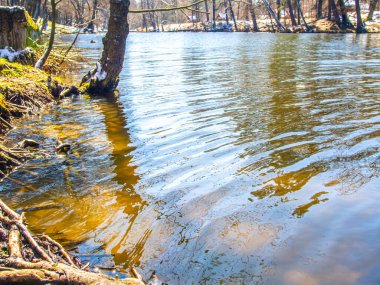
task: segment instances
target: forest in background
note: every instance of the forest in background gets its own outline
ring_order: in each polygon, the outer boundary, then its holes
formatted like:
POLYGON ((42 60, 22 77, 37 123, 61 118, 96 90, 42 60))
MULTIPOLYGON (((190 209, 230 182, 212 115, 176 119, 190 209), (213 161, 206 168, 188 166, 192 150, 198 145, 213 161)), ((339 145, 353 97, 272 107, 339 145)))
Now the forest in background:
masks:
MULTIPOLYGON (((216 29, 217 22, 220 22, 219 30, 230 31, 280 31, 297 32, 296 26, 304 26, 306 31, 311 30, 307 25, 321 19, 334 22, 339 29, 355 28, 360 31, 364 31, 364 22, 379 22, 380 15, 375 14, 379 9, 379 0, 312 0, 217 0, 195 1, 191 3, 185 0, 140 0, 130 2, 128 21, 131 31, 169 31, 168 25, 175 24, 182 24, 194 26, 198 25, 198 31, 216 29), (263 28, 264 24, 269 27, 263 28)), ((107 24, 110 13, 109 1, 104 0, 61 0, 57 9, 56 22, 63 25, 80 27, 89 32, 107 30, 107 24)), ((35 20, 40 19, 51 20, 52 14, 51 1, 45 0, 0 0, 0 6, 11 6, 18 5, 24 7, 35 20)), ((372 30, 376 32, 379 26, 372 30)), ((177 31, 181 29, 174 26, 177 31)), ((331 24, 326 30, 331 29, 331 24)))

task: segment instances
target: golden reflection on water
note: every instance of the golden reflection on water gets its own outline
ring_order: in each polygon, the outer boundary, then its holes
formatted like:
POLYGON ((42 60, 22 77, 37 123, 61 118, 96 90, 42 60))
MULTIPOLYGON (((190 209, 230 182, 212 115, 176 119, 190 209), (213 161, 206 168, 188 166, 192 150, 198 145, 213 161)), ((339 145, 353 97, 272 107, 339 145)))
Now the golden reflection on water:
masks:
MULTIPOLYGON (((97 123, 104 125, 104 131, 109 147, 103 148, 99 151, 99 155, 104 155, 108 165, 106 172, 100 174, 111 176, 108 188, 94 182, 90 172, 100 170, 89 165, 88 169, 80 162, 83 150, 80 145, 73 145, 72 153, 66 157, 62 154, 62 168, 57 170, 63 176, 65 188, 55 191, 40 193, 45 195, 33 194, 33 198, 25 203, 17 199, 18 193, 34 190, 19 189, 11 203, 17 208, 21 208, 27 211, 27 218, 32 228, 39 232, 44 232, 68 244, 75 244, 83 242, 95 231, 104 227, 112 226, 112 219, 127 219, 131 225, 145 204, 141 197, 134 191, 134 185, 138 182, 139 178, 135 171, 135 167, 131 162, 133 149, 128 132, 125 127, 126 121, 119 102, 114 98, 109 98, 104 102, 99 103, 93 112, 103 117, 102 121, 97 123), (87 187, 85 193, 81 193, 76 187, 87 187)), ((53 120, 49 120, 38 129, 38 133, 48 137, 52 137, 61 141, 75 140, 83 136, 83 130, 89 127, 77 120, 62 124, 58 115, 53 120)), ((93 147, 92 151, 98 147, 99 142, 97 137, 91 137, 89 141, 83 140, 82 143, 88 143, 93 147)), ((54 183, 60 177, 48 175, 46 182, 54 183)), ((106 244, 114 242, 111 237, 107 237, 102 243, 106 244)), ((91 151, 91 147, 87 147, 84 151, 91 151)), ((117 251, 117 244, 113 249, 117 251)), ((64 106, 70 109, 72 106, 64 106)), ((36 189, 37 193, 42 190, 36 189)), ((72 111, 76 111, 74 106, 72 111)), ((127 233, 129 229, 124 229, 127 233)))
POLYGON ((233 35, 226 40, 226 35, 154 34, 155 47, 148 46, 144 35, 133 35, 128 47, 126 65, 120 80, 120 98, 77 99, 72 102, 63 102, 54 112, 31 125, 27 123, 19 132, 37 136, 47 148, 54 146, 57 139, 73 143, 73 151, 67 156, 52 155, 51 160, 36 160, 11 178, 25 182, 24 186, 8 181, 2 195, 13 207, 26 211, 29 224, 37 232, 45 232, 69 245, 79 244, 80 254, 110 254, 112 262, 126 268, 131 265, 139 266, 144 275, 148 276, 155 270, 163 280, 173 284, 239 284, 256 282, 262 284, 360 284, 360 278, 379 280, 373 270, 379 261, 373 261, 380 247, 376 242, 380 223, 377 206, 379 174, 379 125, 378 78, 380 38, 372 37, 309 35, 233 35), (227 57, 220 45, 221 40, 232 53, 227 57), (349 258, 354 255, 362 256, 363 264, 349 258), (328 274, 332 267, 346 275, 328 274))

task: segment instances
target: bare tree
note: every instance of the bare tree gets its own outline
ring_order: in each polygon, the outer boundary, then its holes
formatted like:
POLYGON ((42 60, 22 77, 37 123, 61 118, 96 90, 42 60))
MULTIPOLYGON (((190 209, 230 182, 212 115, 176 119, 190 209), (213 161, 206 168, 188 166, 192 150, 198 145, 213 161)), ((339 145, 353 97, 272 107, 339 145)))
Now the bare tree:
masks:
POLYGON ((112 92, 116 89, 119 81, 119 75, 122 69, 123 65, 126 46, 126 41, 129 31, 129 27, 127 19, 130 4, 129 0, 110 0, 110 16, 108 22, 108 30, 103 40, 103 44, 104 46, 101 59, 97 64, 94 70, 90 71, 82 80, 82 84, 86 82, 88 85, 86 89, 89 93, 97 93, 102 94, 112 92))
POLYGON ((52 13, 50 38, 49 39, 48 46, 47 48, 41 57, 37 62, 35 66, 35 67, 40 69, 43 67, 47 60, 50 54, 53 47, 55 35, 56 23, 56 8, 57 4, 62 0, 60 0, 56 2, 55 0, 51 0, 52 13))
POLYGON ((366 30, 362 21, 361 14, 361 12, 359 0, 355 0, 356 13, 357 17, 357 21, 356 32, 359 33, 365 33, 366 31, 366 30))
POLYGON ((209 14, 208 1, 205 1, 205 5, 206 17, 206 21, 209 22, 210 21, 209 16, 209 14))
POLYGON ((338 10, 335 3, 335 0, 329 0, 329 4, 332 14, 334 18, 334 20, 341 28, 341 22, 338 10))
POLYGON ((323 0, 317 0, 317 20, 322 18, 323 4, 323 0))
POLYGON ((256 15, 255 8, 253 1, 253 0, 252 1, 250 7, 250 12, 253 24, 253 30, 254 32, 258 32, 259 30, 258 26, 257 21, 256 15))
POLYGON ((233 21, 235 29, 235 31, 238 31, 238 29, 234 14, 233 10, 233 6, 232 5, 231 0, 228 0, 230 13, 231 15, 231 17, 233 21))
POLYGON ((93 0, 93 4, 92 9, 91 19, 88 25, 85 30, 86 30, 93 33, 95 30, 95 24, 94 22, 96 18, 96 12, 98 4, 98 0, 93 0))
POLYGON ((338 3, 340 7, 342 19, 342 28, 346 28, 353 27, 351 23, 347 14, 347 9, 346 9, 344 0, 338 0, 338 3))
POLYGON ((292 26, 296 26, 297 25, 295 17, 293 10, 292 4, 292 0, 287 0, 288 7, 289 11, 290 18, 291 20, 292 26))
POLYGON ((370 3, 369 7, 369 11, 368 15, 367 20, 369 20, 369 21, 373 19, 373 15, 375 10, 378 3, 378 0, 371 0, 370 3))

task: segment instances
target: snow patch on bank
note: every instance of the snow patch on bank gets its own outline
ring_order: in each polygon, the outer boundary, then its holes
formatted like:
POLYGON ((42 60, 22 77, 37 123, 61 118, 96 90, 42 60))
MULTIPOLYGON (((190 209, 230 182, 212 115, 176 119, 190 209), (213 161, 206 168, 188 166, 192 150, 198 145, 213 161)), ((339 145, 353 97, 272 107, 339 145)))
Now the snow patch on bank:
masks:
POLYGON ((101 65, 98 61, 96 64, 97 68, 96 66, 96 71, 94 75, 91 77, 94 79, 98 79, 96 80, 101 81, 105 79, 107 75, 106 71, 103 71, 101 67, 101 65))
POLYGON ((32 50, 31 48, 27 48, 23 50, 19 51, 15 51, 12 47, 5 47, 4 49, 0 49, 0 58, 4 58, 11 62, 13 62, 15 58, 16 58, 24 54, 24 53, 28 53, 32 50))

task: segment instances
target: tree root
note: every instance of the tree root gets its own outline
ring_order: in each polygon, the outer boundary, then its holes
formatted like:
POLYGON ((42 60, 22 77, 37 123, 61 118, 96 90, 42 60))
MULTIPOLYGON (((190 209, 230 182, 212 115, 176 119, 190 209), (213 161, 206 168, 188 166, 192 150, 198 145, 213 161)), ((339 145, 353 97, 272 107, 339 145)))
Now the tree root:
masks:
POLYGON ((38 237, 33 237, 25 225, 23 215, 19 215, 11 209, 0 199, 0 244, 3 245, 3 251, 0 255, 0 284, 68 284, 72 285, 107 284, 120 284, 141 285, 145 284, 136 270, 138 278, 115 279, 99 273, 95 273, 84 269, 78 258, 72 258, 58 242, 45 235, 38 237))

